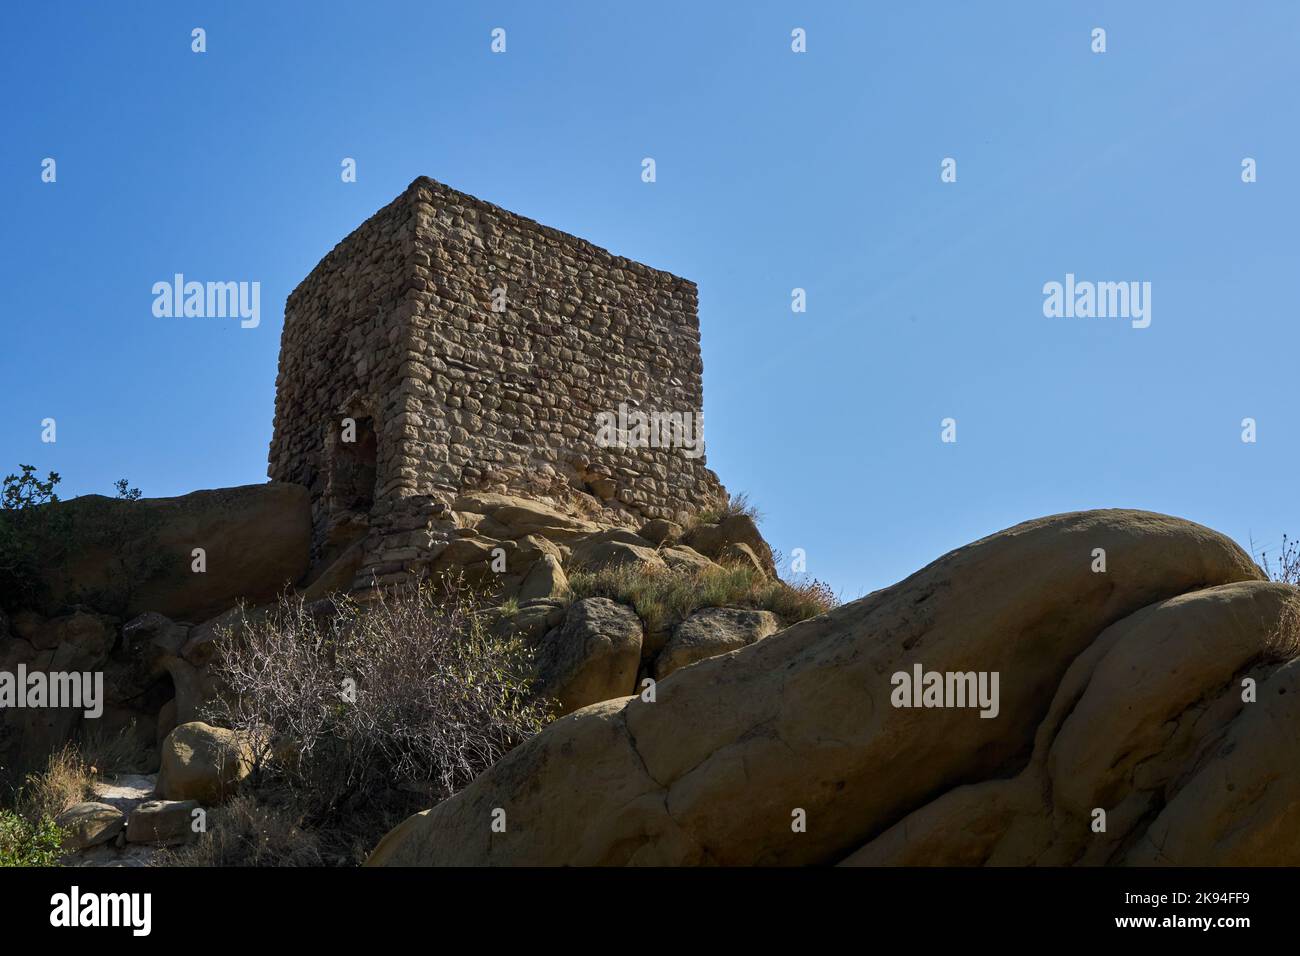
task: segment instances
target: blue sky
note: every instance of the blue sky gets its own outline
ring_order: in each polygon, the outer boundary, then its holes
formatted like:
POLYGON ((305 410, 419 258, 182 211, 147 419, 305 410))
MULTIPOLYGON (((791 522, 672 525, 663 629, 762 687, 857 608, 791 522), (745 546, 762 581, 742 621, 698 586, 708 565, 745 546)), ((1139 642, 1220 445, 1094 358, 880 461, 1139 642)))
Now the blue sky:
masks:
POLYGON ((1027 518, 1089 507, 1138 507, 1181 515, 1266 547, 1299 530, 1300 412, 1295 399, 1297 195, 1300 3, 777 3, 76 3, 8 5, 3 15, 0 270, 9 305, 0 352, 0 470, 25 462, 63 473, 66 494, 106 492, 124 475, 151 497, 265 480, 283 298, 338 240, 422 174, 699 283, 709 462, 732 491, 746 491, 765 513, 764 532, 780 551, 806 550, 809 570, 849 599, 894 582, 947 550, 1027 518), (262 282, 262 324, 153 317, 151 285, 174 274, 262 282), (1044 317, 1042 286, 1069 273, 1088 280, 1152 282, 1152 323, 1044 317), (357 159, 358 183, 340 182, 341 158, 357 159), (507 53, 489 52, 492 28, 507 29, 507 53), (807 289, 808 312, 791 313, 791 288, 807 289), (41 419, 57 419, 58 443, 41 443, 41 419), (193 27, 207 29, 208 53, 190 52, 193 27), (940 442, 942 418, 957 419, 957 443, 940 442), (792 28, 806 29, 808 53, 790 52, 792 28), (1241 182, 1242 158, 1258 161, 1258 183, 1241 182), (42 158, 57 159, 57 183, 41 183, 42 158), (1258 420, 1258 442, 1241 442, 1242 418, 1258 420), (957 159, 957 183, 939 181, 944 157, 957 159), (658 182, 642 183, 640 161, 654 156, 658 182), (1092 28, 1107 29, 1107 52, 1091 52, 1092 28))

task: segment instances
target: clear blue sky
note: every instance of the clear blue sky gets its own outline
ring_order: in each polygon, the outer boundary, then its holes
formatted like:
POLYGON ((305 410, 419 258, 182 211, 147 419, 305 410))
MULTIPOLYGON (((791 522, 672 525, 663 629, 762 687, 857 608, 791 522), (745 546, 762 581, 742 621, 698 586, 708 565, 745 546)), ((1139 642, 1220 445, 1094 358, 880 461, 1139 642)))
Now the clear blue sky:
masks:
POLYGON ((700 284, 709 462, 728 486, 759 503, 774 547, 807 550, 809 571, 851 598, 899 579, 947 550, 1027 518, 1074 509, 1119 506, 1168 511, 1267 546, 1300 529, 1300 411, 1296 398, 1297 321, 1300 5, 1293 2, 719 3, 67 3, 7 5, 3 15, 0 269, 8 304, 0 350, 0 470, 25 462, 63 473, 65 493, 107 492, 121 475, 153 497, 264 480, 284 297, 334 244, 421 173, 700 284), (151 285, 174 275, 262 282, 262 324, 153 317, 151 285), (1083 279, 1152 282, 1152 323, 1043 317, 1042 285, 1070 272, 1083 279), (957 418, 957 444, 940 443, 940 419, 957 418), (340 182, 341 158, 357 159, 359 182, 340 182), (790 52, 791 28, 807 29, 808 53, 790 52), (793 287, 807 288, 808 313, 790 312, 793 287), (942 158, 958 160, 958 182, 940 183, 942 158), (489 32, 506 28, 507 54, 492 55, 489 32), (40 182, 42 158, 57 159, 57 184, 40 182), (1245 416, 1258 419, 1258 443, 1239 440, 1245 416), (44 417, 58 420, 57 444, 39 441, 44 417), (194 26, 207 29, 208 53, 190 52, 194 26), (657 159, 658 182, 641 182, 642 157, 657 159), (1245 156, 1257 159, 1259 182, 1240 182, 1245 156), (1108 52, 1092 54, 1090 31, 1106 28, 1108 52))

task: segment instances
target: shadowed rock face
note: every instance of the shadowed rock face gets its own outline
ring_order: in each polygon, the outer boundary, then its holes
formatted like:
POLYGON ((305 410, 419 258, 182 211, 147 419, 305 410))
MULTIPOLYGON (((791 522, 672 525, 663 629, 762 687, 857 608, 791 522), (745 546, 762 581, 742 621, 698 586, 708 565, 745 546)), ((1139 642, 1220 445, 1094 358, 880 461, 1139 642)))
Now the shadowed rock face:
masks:
POLYGON ((200 621, 225 611, 241 598, 255 604, 272 600, 307 571, 311 529, 308 489, 282 482, 194 492, 180 497, 123 501, 90 494, 54 505, 69 520, 71 530, 66 559, 46 571, 53 607, 80 602, 130 618, 149 610, 182 620, 200 621), (197 574, 193 569, 194 548, 204 549, 205 571, 197 574))
POLYGON ((1287 826, 1283 811, 1300 796, 1293 678, 1295 591, 1261 581, 1261 572, 1234 542, 1197 524, 1153 513, 1110 510, 1062 515, 1027 522, 952 552, 898 584, 739 650, 683 669, 659 684, 656 703, 628 697, 579 710, 520 747, 455 797, 402 823, 381 842, 369 862, 376 865, 661 864, 992 863, 1245 862, 1250 854, 1300 858, 1297 841, 1276 839, 1287 826), (998 672, 1000 695, 997 717, 986 720, 975 707, 901 708, 891 704, 892 676, 920 664, 926 672, 998 672), (1258 680, 1258 703, 1241 703, 1244 677, 1258 680), (506 811, 506 832, 492 833, 493 810, 506 811), (1105 834, 1091 829, 1097 807, 1108 814, 1105 834), (1105 551, 1105 572, 1093 571, 1099 548, 1105 551), (791 826, 802 809, 807 832, 791 826))

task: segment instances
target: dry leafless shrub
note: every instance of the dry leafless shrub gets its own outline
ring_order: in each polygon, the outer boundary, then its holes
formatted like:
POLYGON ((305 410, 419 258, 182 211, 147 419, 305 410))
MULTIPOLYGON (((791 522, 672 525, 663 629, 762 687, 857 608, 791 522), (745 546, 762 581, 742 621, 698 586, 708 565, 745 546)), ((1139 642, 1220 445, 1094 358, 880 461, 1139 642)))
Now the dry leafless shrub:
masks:
POLYGON ((228 691, 213 705, 208 718, 244 733, 253 746, 256 761, 253 786, 287 786, 296 796, 304 827, 358 831, 381 827, 414 805, 427 807, 453 793, 542 725, 546 711, 529 694, 530 661, 522 644, 493 635, 485 628, 472 595, 449 584, 424 582, 408 589, 384 592, 366 606, 341 596, 307 605, 297 597, 284 597, 270 615, 245 616, 222 635, 212 674, 228 691))
POLYGON ((54 818, 70 807, 88 798, 92 779, 92 769, 75 744, 69 743, 49 755, 44 769, 27 775, 15 799, 15 809, 25 818, 34 823, 46 818, 54 818))
POLYGON ((1282 540, 1276 562, 1271 561, 1267 551, 1260 552, 1260 562, 1264 571, 1271 580, 1291 585, 1300 586, 1300 543, 1284 534, 1282 540))
POLYGON ((261 803, 252 794, 240 794, 211 811, 207 829, 194 843, 164 851, 158 861, 158 865, 219 867, 270 866, 286 867, 323 865, 319 836, 303 829, 301 815, 289 807, 261 803))

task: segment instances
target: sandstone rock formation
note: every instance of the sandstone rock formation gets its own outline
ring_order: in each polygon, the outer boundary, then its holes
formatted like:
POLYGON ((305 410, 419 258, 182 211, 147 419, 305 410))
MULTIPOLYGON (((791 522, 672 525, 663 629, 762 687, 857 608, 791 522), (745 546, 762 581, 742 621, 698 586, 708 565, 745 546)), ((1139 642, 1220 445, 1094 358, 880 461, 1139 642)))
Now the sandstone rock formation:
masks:
POLYGON ((71 541, 58 564, 48 569, 51 607, 83 603, 128 619, 151 610, 169 617, 197 622, 226 610, 241 598, 256 604, 273 599, 285 586, 294 583, 307 571, 311 530, 308 490, 297 485, 272 483, 196 492, 180 497, 125 501, 89 495, 52 505, 71 521, 71 541), (200 574, 193 570, 194 548, 203 549, 206 568, 200 574))
POLYGON ((632 694, 641 657, 642 625, 636 614, 625 606, 604 598, 587 598, 571 605, 561 626, 546 635, 540 646, 537 663, 541 695, 558 701, 560 714, 565 714, 592 703, 632 694))
POLYGON ((780 623, 771 611, 736 608, 709 608, 697 612, 677 626, 671 638, 659 654, 655 666, 655 677, 661 679, 689 664, 736 650, 777 633, 780 623))
POLYGON ((188 842, 195 834, 193 827, 193 813, 201 806, 197 800, 153 800, 142 803, 131 811, 127 824, 126 839, 132 843, 153 845, 174 846, 188 842))
POLYGON ((126 815, 116 807, 101 802, 85 801, 76 804, 63 811, 55 819, 56 824, 64 831, 63 846, 64 850, 79 850, 106 843, 116 838, 122 831, 127 821, 126 815))
POLYGON ((161 750, 161 764, 157 784, 158 793, 168 801, 197 800, 205 804, 219 803, 233 792, 234 788, 251 772, 252 762, 248 748, 234 731, 196 721, 179 725, 164 740, 161 750))
MULTIPOLYGON (((514 751, 458 795, 398 825, 375 849, 371 865, 989 863, 1300 863, 1300 841, 1289 811, 1300 799, 1296 590, 1271 583, 1233 541, 1193 523, 1153 513, 1114 510, 1061 515, 1024 523, 947 554, 902 582, 733 652, 683 668, 659 684, 654 703, 637 696, 595 704, 563 718, 514 751), (895 676, 918 668, 942 674, 999 674, 996 717, 969 706, 897 707, 895 676), (493 810, 506 812, 506 832, 492 830, 493 810)), ((722 543, 695 537, 696 544, 721 551, 722 543)))

